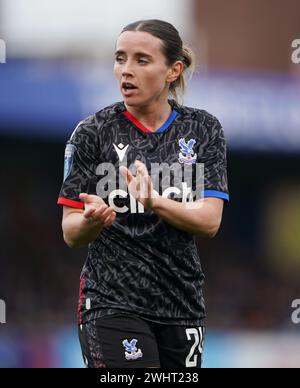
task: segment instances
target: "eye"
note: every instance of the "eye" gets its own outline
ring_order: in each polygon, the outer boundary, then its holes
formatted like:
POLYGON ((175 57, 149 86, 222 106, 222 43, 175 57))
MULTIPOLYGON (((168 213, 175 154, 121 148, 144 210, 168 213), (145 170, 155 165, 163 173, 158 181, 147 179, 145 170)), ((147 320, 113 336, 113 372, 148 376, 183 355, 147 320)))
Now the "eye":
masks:
POLYGON ((120 56, 117 56, 115 59, 116 62, 120 63, 124 63, 125 62, 125 58, 120 56))
POLYGON ((140 59, 139 58, 138 63, 142 65, 146 65, 150 62, 144 59, 140 59))

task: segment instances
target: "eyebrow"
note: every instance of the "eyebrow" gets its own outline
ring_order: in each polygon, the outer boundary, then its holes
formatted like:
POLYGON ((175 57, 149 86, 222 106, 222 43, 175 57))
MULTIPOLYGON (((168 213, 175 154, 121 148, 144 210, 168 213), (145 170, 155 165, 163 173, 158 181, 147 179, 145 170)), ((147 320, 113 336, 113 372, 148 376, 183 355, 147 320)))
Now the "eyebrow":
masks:
MULTIPOLYGON (((151 59, 152 57, 151 55, 144 52, 138 52, 134 54, 137 57, 146 57, 151 59)), ((122 55, 126 55, 126 52, 121 50, 119 50, 115 52, 115 56, 122 55)))

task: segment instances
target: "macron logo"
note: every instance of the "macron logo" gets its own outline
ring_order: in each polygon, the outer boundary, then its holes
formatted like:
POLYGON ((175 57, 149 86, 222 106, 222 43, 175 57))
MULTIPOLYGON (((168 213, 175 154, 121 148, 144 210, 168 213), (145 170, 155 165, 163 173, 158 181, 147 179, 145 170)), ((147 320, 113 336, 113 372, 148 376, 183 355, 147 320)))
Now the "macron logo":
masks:
POLYGON ((127 151, 129 147, 129 145, 125 146, 123 144, 119 144, 117 147, 114 143, 114 147, 118 155, 120 162, 123 162, 124 159, 127 151))

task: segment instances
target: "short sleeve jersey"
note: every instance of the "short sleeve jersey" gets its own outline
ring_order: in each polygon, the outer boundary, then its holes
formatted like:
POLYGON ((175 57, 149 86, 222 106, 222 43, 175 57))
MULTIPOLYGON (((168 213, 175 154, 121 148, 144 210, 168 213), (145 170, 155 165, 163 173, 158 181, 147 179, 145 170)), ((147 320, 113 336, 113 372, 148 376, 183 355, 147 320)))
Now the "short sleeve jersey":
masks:
POLYGON ((58 204, 84 210, 84 205, 79 198, 80 193, 99 195, 106 203, 115 208, 117 215, 116 220, 111 227, 104 228, 95 241, 89 244, 87 257, 81 274, 79 304, 78 311, 80 324, 117 312, 134 313, 155 322, 178 325, 202 325, 205 318, 205 306, 202 292, 204 277, 196 244, 196 236, 178 229, 157 216, 154 211, 145 208, 130 195, 119 174, 121 164, 131 169, 137 159, 146 164, 150 176, 154 169, 163 166, 165 172, 171 166, 178 168, 171 170, 170 179, 166 181, 158 174, 156 190, 159 194, 182 203, 185 191, 191 201, 196 200, 195 194, 197 190, 201 191, 201 197, 216 197, 228 203, 229 197, 227 178, 226 144, 222 127, 217 119, 205 111, 181 106, 170 100, 173 111, 166 123, 154 133, 147 129, 127 111, 124 102, 117 103, 104 109, 83 121, 76 128, 66 146, 65 157, 64 180, 59 197, 58 204), (184 167, 204 165, 201 189, 196 187, 193 174, 189 188, 184 175, 184 167))

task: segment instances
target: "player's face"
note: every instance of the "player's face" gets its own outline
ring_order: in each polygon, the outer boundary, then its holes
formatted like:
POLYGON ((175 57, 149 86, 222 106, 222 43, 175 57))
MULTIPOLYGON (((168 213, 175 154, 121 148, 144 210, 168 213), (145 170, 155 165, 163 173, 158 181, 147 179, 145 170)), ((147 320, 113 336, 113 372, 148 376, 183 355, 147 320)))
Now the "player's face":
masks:
POLYGON ((168 66, 166 58, 162 51, 162 41, 148 33, 144 32, 133 32, 129 31, 121 34, 117 42, 116 50, 114 71, 120 87, 125 103, 129 106, 137 107, 142 106, 147 106, 167 99, 170 83, 174 81, 172 67, 168 66))

